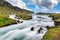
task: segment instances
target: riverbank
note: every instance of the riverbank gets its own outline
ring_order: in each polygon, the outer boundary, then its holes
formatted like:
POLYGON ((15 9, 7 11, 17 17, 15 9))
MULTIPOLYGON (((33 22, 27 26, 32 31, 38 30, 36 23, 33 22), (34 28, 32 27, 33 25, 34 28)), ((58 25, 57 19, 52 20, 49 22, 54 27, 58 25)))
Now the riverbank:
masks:
POLYGON ((0 14, 0 27, 8 26, 13 24, 17 24, 16 21, 10 18, 7 18, 9 17, 5 14, 0 14))
POLYGON ((52 28, 47 31, 49 32, 47 32, 42 40, 60 40, 60 14, 51 14, 50 17, 52 17, 55 22, 55 28, 52 28))
MULTIPOLYGON (((11 18, 9 18, 9 15, 11 14, 0 14, 0 28, 3 27, 16 24, 19 23, 23 23, 24 20, 19 19, 19 21, 18 18, 13 19, 11 19, 15 16, 14 15, 10 17, 13 17, 11 18), (14 19, 18 19, 16 20, 14 19)), ((24 15, 24 17, 25 17, 25 16, 24 15)), ((26 17, 27 17, 27 16, 26 15, 26 17)))
POLYGON ((47 32, 42 40, 60 40, 60 26, 56 26, 56 27, 48 30, 48 32, 47 32))

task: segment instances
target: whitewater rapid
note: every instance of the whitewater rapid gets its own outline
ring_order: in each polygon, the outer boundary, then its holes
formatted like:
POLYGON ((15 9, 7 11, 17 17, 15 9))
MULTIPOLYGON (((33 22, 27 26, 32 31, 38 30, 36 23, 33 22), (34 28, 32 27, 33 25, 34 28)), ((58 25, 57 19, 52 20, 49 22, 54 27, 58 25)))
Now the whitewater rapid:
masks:
POLYGON ((53 27, 54 25, 55 27, 54 22, 51 17, 48 17, 48 15, 40 16, 42 15, 33 15, 33 19, 26 21, 22 23, 17 24, 8 26, 1 28, 0 29, 0 40, 41 40, 47 31, 47 30, 46 26, 53 27), (39 34, 38 31, 39 28, 43 28, 42 29, 39 34), (31 31, 31 28, 34 27, 34 31, 31 31))

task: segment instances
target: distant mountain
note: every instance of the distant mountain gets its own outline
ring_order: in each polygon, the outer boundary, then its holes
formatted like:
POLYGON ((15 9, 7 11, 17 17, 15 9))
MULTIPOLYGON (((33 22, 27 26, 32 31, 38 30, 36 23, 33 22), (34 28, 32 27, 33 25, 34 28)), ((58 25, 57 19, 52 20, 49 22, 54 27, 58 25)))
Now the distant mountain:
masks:
POLYGON ((35 14, 40 15, 38 14, 42 15, 49 15, 53 13, 47 13, 39 12, 35 14))

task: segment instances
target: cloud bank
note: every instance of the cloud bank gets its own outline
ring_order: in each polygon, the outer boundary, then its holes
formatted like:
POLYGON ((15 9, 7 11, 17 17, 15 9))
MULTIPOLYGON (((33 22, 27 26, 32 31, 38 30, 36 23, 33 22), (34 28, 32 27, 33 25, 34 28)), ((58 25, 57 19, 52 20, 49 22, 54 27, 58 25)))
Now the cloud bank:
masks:
POLYGON ((51 9, 49 8, 53 8, 58 4, 60 0, 30 0, 31 3, 37 5, 37 6, 41 5, 41 6, 51 9))
POLYGON ((21 0, 4 0, 10 3, 14 6, 16 6, 22 9, 24 9, 31 10, 29 9, 28 9, 25 3, 26 2, 24 2, 21 0))
POLYGON ((23 0, 5 0, 8 1, 10 3, 14 6, 20 7, 22 9, 26 9, 31 11, 34 11, 35 13, 36 10, 41 11, 42 10, 46 11, 50 9, 54 9, 55 5, 56 7, 60 1, 60 0, 25 0, 30 2, 25 3, 27 2, 23 2, 23 0), (29 5, 32 4, 35 6, 35 10, 34 8, 33 10, 29 8, 30 9, 28 9, 27 4, 29 5), (42 8, 39 8, 39 6, 42 6, 42 8))
MULTIPOLYGON (((31 3, 35 5, 40 6, 41 4, 41 6, 51 9, 49 8, 54 8, 59 2, 60 0, 29 0, 30 2, 31 3)), ((12 5, 17 6, 23 9, 27 9, 26 3, 21 0, 5 0, 11 3, 12 5)))

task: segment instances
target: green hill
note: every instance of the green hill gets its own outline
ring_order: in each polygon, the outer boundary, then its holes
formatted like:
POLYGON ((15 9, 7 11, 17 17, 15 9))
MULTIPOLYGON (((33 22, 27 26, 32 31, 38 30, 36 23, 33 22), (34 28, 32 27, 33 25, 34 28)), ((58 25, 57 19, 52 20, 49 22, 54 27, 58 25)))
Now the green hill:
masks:
POLYGON ((19 8, 15 6, 13 6, 9 3, 7 1, 1 0, 0 1, 0 14, 17 14, 18 18, 20 14, 20 18, 25 19, 23 20, 31 19, 31 16, 29 14, 34 12, 23 9, 19 8))
POLYGON ((34 12, 30 11, 16 7, 17 6, 12 6, 11 4, 4 0, 0 0, 0 27, 2 27, 8 25, 15 24, 16 23, 15 20, 8 18, 8 15, 11 14, 16 14, 18 18, 23 18, 21 19, 27 20, 32 19, 32 16, 29 14, 34 12))

